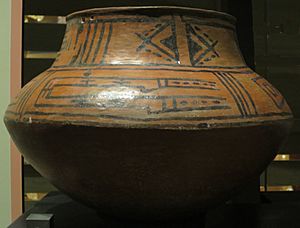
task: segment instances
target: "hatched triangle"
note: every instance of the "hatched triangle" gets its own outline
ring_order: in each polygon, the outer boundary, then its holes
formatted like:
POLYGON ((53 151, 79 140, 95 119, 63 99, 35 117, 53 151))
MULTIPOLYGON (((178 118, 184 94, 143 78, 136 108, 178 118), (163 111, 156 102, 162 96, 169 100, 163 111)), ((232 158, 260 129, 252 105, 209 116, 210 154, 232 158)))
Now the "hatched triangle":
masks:
POLYGON ((176 41, 176 37, 173 35, 171 35, 171 36, 167 38, 160 41, 161 45, 162 44, 174 53, 176 53, 177 48, 176 41))
POLYGON ((203 48, 190 37, 188 43, 189 41, 189 47, 191 56, 194 57, 197 53, 203 49, 203 48))

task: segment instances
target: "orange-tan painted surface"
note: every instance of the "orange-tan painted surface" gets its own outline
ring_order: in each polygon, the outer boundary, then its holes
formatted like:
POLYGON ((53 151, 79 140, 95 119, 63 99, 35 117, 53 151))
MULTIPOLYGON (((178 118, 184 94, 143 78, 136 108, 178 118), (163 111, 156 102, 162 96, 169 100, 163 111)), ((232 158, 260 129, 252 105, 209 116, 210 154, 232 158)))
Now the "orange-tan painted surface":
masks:
POLYGON ((244 126, 292 118, 291 112, 284 98, 273 86, 246 66, 237 44, 234 18, 226 14, 200 10, 194 10, 174 7, 171 12, 167 7, 137 9, 133 8, 117 8, 113 10, 99 10, 83 11, 69 16, 65 37, 58 57, 52 67, 27 84, 6 111, 6 119, 26 123, 55 122, 63 124, 128 127, 141 127, 179 129, 205 129, 237 125, 244 126))

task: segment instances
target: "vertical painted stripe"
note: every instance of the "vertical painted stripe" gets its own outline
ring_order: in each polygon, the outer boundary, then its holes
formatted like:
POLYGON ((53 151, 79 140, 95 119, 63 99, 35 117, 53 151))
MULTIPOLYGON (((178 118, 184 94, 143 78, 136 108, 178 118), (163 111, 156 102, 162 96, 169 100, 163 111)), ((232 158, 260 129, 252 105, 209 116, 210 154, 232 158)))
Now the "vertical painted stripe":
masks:
POLYGON ((88 51, 84 60, 84 63, 87 63, 87 61, 90 56, 92 48, 94 44, 95 38, 97 33, 98 27, 98 23, 95 23, 94 26, 93 30, 94 28, 94 30, 92 38, 88 51))
POLYGON ((191 65, 189 49, 188 44, 188 42, 181 42, 181 41, 184 37, 186 40, 187 35, 185 26, 187 26, 183 22, 180 16, 174 16, 175 25, 176 29, 176 43, 178 51, 178 55, 179 63, 177 64, 187 65, 191 65))
POLYGON ((83 46, 82 42, 80 38, 85 35, 82 33, 87 31, 86 30, 84 27, 84 24, 79 24, 77 30, 76 40, 75 42, 74 49, 74 53, 77 53, 75 54, 71 57, 71 59, 69 65, 73 65, 77 62, 78 58, 80 55, 82 51, 83 46), (79 44, 79 48, 78 46, 79 44))
POLYGON ((75 50, 77 47, 77 46, 79 39, 81 33, 82 33, 84 25, 82 24, 78 24, 77 27, 77 32, 75 42, 73 49, 75 50))
POLYGON ((103 23, 102 26, 100 36, 98 40, 98 41, 94 54, 92 61, 92 63, 94 63, 98 55, 101 45, 105 30, 105 23, 103 23))
POLYGON ((113 25, 111 22, 109 28, 109 33, 108 33, 105 45, 103 54, 101 62, 101 64, 104 64, 105 62, 105 58, 108 51, 108 48, 110 41, 112 35, 113 25))
POLYGON ((88 26, 86 35, 83 46, 80 56, 79 60, 79 64, 83 63, 82 62, 83 57, 84 57, 87 46, 90 39, 89 39, 91 28, 91 23, 89 23, 88 26))
POLYGON ((73 57, 72 55, 72 58, 69 64, 70 65, 74 65, 78 58, 80 53, 81 53, 82 45, 81 43, 80 46, 77 52, 73 57))

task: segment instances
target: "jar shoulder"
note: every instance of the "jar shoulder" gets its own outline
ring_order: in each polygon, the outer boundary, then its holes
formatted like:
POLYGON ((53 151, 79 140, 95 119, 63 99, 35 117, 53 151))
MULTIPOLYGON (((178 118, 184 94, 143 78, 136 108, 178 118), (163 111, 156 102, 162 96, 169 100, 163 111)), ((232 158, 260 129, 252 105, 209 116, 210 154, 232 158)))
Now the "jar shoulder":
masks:
POLYGON ((25 86, 7 109, 6 118, 24 122, 55 121, 66 123, 97 125, 147 126, 145 125, 180 127, 184 126, 197 127, 221 126, 227 124, 272 121, 291 118, 292 114, 286 101, 279 91, 263 78, 247 68, 243 69, 210 70, 188 69, 128 68, 62 69, 50 68, 25 86))

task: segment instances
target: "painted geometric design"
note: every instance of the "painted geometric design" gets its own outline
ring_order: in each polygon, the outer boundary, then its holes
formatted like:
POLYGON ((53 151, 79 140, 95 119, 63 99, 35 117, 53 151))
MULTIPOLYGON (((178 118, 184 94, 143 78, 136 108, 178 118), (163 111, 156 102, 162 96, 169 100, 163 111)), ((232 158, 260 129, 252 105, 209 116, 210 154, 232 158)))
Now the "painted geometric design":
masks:
MULTIPOLYGON (((204 20, 200 18, 177 15, 157 17, 151 17, 143 15, 120 15, 119 17, 98 15, 91 20, 85 21, 74 19, 68 25, 60 54, 55 64, 22 89, 22 92, 9 107, 6 113, 6 118, 30 123, 41 122, 55 122, 104 126, 119 125, 134 126, 150 125, 160 127, 178 127, 206 128, 227 126, 232 124, 257 123, 257 121, 272 121, 276 119, 285 119, 291 117, 290 109, 278 91, 252 71, 239 60, 231 60, 225 63, 220 57, 226 59, 226 48, 231 48, 228 44, 224 46, 217 41, 222 39, 221 35, 213 31, 218 29, 234 31, 234 26, 220 21, 204 20)), ((228 32, 223 35, 231 36, 228 32)))
POLYGON ((142 33, 135 33, 143 42, 136 48, 137 52, 143 51, 148 52, 164 60, 169 62, 173 62, 177 63, 179 60, 179 55, 176 40, 176 31, 174 22, 168 21, 163 23, 159 23, 149 30, 142 33))
POLYGON ((41 75, 35 78, 29 83, 25 85, 16 97, 15 97, 13 102, 9 105, 7 110, 6 113, 8 114, 12 114, 17 117, 18 120, 22 120, 21 119, 24 114, 26 107, 27 104, 32 97, 34 93, 38 88, 39 86, 50 78, 53 73, 54 72, 48 72, 46 73, 41 75))
POLYGON ((185 111, 204 110, 230 109, 225 98, 218 96, 184 95, 155 95, 161 90, 174 88, 178 90, 182 89, 203 90, 218 90, 216 83, 198 79, 160 78, 153 79, 149 78, 103 77, 92 77, 78 77, 74 78, 62 77, 56 77, 48 82, 40 92, 34 106, 36 108, 102 108, 116 110, 135 110, 138 112, 147 112, 147 114, 153 114, 185 111), (63 97, 60 95, 61 91, 64 91, 63 97), (96 91, 93 93, 90 91, 96 91))
POLYGON ((186 24, 186 30, 188 42, 190 57, 191 65, 196 66, 202 65, 206 62, 212 61, 214 59, 220 57, 219 53, 215 50, 216 45, 217 47, 218 42, 217 40, 215 41, 212 39, 210 37, 207 33, 203 32, 201 28, 197 25, 191 24, 186 24))
POLYGON ((272 86, 269 82, 262 77, 259 76, 253 79, 252 79, 265 93, 269 96, 274 103, 278 109, 282 109, 285 105, 285 103, 286 103, 284 98, 277 89, 272 86))
POLYGON ((222 72, 215 72, 216 77, 217 77, 224 86, 226 88, 233 98, 242 117, 247 117, 251 116, 256 115, 258 114, 256 106, 249 92, 239 80, 230 73, 222 72))
POLYGON ((72 53, 71 58, 65 55, 62 59, 70 59, 65 64, 69 66, 74 66, 98 64, 103 64, 105 61, 105 57, 106 57, 113 30, 113 26, 112 23, 90 23, 86 24, 69 25, 67 28, 66 33, 59 56, 60 56, 64 53, 72 53), (71 29, 70 26, 74 26, 76 28, 71 29), (83 36, 83 42, 79 41, 83 36))
MULTIPOLYGON (((62 47, 57 59, 53 67, 57 68, 62 67, 99 66, 124 65, 136 65, 143 61, 143 65, 156 66, 163 66, 192 67, 196 68, 211 67, 220 68, 217 61, 220 56, 220 51, 217 47, 222 44, 213 38, 206 28, 234 30, 223 23, 213 23, 204 21, 203 18, 188 17, 177 15, 166 17, 156 17, 123 15, 122 17, 116 18, 111 17, 107 18, 102 17, 83 23, 77 21, 68 25, 62 47), (216 65, 209 64, 211 62, 216 65), (128 27, 123 25, 128 24, 128 27)), ((246 68, 246 66, 234 62, 228 66, 231 68, 246 68)))
POLYGON ((252 97, 252 89, 256 90, 260 88, 253 81, 255 74, 247 76, 243 73, 230 71, 200 72, 192 77, 185 77, 191 73, 187 69, 186 76, 182 78, 183 72, 179 70, 167 70, 173 73, 163 76, 157 75, 155 71, 148 71, 147 76, 136 77, 131 74, 129 69, 128 73, 115 75, 111 74, 105 75, 98 75, 95 70, 86 70, 75 76, 64 76, 63 71, 54 70, 40 76, 38 80, 28 84, 24 90, 22 95, 10 105, 6 114, 6 118, 27 122, 52 121, 66 121, 72 123, 84 123, 92 125, 104 124, 112 121, 117 124, 128 124, 127 120, 133 123, 144 123, 162 126, 167 125, 189 124, 193 122, 206 128, 208 123, 212 126, 221 126, 231 120, 233 124, 248 122, 254 118, 265 120, 277 118, 286 118, 292 116, 286 104, 281 111, 276 106, 268 105, 266 109, 265 104, 269 104, 270 96, 264 96, 265 92, 261 90, 261 106, 257 102, 257 97, 252 97), (206 79, 198 78, 199 74, 204 75, 206 79))

